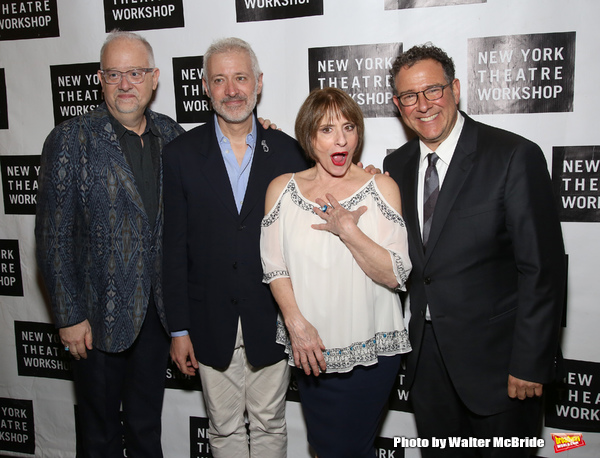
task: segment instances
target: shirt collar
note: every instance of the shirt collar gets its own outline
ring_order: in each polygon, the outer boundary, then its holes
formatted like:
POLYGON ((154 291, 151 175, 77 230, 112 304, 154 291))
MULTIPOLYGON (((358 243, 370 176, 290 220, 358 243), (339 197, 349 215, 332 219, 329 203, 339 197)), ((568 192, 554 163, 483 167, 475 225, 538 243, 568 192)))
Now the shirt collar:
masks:
MULTIPOLYGON (((257 129, 256 120, 253 114, 252 117, 252 128, 250 133, 246 137, 246 143, 254 152, 255 148, 257 139, 257 129)), ((221 148, 224 143, 230 143, 229 139, 224 135, 222 131, 218 122, 218 118, 215 113, 214 118, 215 130, 218 143, 221 148)))
MULTIPOLYGON (((464 118, 459 110, 457 113, 457 120, 452 130, 449 135, 438 147, 435 151, 441 161, 448 165, 449 165, 458 142, 464 123, 464 118)), ((427 155, 433 151, 419 139, 420 149, 420 156, 421 162, 427 161, 427 155)))
POLYGON ((146 121, 147 121, 145 133, 146 132, 148 131, 157 137, 160 137, 161 135, 156 125, 153 121, 152 117, 147 114, 146 115, 146 121))
MULTIPOLYGON (((134 132, 123 126, 109 111, 108 113, 109 117, 114 130, 119 140, 128 132, 134 132)), ((145 113, 146 122, 146 126, 143 134, 149 132, 158 137, 160 136, 158 129, 152 120, 152 118, 145 113)))

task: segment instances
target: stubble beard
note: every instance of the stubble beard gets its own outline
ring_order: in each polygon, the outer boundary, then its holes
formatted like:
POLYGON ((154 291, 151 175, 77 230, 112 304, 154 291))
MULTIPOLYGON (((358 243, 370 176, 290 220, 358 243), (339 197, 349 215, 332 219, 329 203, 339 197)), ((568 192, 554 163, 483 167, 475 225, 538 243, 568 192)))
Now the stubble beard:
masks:
POLYGON ((236 97, 224 99, 217 104, 212 101, 214 111, 228 123, 236 124, 245 122, 252 114, 257 102, 257 94, 255 90, 251 96, 244 98, 236 97), (225 109, 225 103, 232 100, 243 100, 247 103, 238 109, 232 111, 225 109))

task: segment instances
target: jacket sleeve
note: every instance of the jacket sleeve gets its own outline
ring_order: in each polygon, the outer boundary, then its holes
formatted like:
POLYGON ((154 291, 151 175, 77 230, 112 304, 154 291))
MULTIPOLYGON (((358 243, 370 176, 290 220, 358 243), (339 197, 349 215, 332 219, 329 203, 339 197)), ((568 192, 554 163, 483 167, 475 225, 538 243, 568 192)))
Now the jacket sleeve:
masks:
POLYGON ((179 157, 175 148, 171 148, 168 144, 163 151, 163 177, 164 211, 163 258, 163 298, 169 329, 173 331, 189 330, 191 326, 191 320, 188 302, 188 276, 187 229, 188 225, 187 204, 187 198, 181 173, 179 157))
POLYGON ((51 132, 44 144, 41 159, 35 228, 36 254, 39 267, 49 294, 56 326, 60 328, 76 324, 86 319, 86 308, 78 296, 78 276, 84 275, 77 267, 76 260, 78 254, 76 230, 79 223, 78 200, 78 181, 79 165, 77 159, 80 148, 84 149, 85 145, 79 137, 78 130, 73 124, 57 127, 51 132))
POLYGON ((564 298, 566 278, 565 255, 560 223, 544 155, 537 145, 527 142, 516 146, 509 167, 505 191, 506 225, 513 245, 518 277, 517 315, 509 369, 511 375, 525 380, 543 383, 553 380, 564 298))

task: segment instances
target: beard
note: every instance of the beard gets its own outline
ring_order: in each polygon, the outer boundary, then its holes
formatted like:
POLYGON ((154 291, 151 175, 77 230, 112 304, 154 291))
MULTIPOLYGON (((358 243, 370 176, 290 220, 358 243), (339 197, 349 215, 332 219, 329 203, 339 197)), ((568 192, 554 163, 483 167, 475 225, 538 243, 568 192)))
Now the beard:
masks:
POLYGON ((256 105, 257 99, 257 90, 255 89, 253 93, 248 97, 243 96, 227 97, 221 100, 217 101, 211 99, 211 102, 216 113, 228 123, 241 123, 247 120, 251 115, 256 105), (243 101, 246 103, 236 108, 230 109, 226 104, 232 101, 243 101))
POLYGON ((133 113, 137 111, 140 107, 139 94, 130 92, 121 92, 114 93, 114 104, 116 109, 119 113, 126 114, 133 113), (135 98, 128 98, 126 101, 119 99, 118 95, 122 93, 126 93, 135 95, 135 98))

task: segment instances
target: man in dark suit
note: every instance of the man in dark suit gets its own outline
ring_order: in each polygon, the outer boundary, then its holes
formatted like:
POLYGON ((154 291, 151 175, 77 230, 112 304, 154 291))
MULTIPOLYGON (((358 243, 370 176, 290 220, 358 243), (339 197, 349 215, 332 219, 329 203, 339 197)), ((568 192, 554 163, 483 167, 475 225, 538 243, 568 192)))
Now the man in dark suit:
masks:
POLYGON ((277 307, 267 285, 263 284, 259 244, 266 190, 270 181, 281 174, 306 169, 304 156, 295 140, 280 131, 262 128, 253 113, 262 85, 262 75, 255 55, 248 43, 236 38, 227 38, 212 44, 204 55, 203 85, 216 113, 211 121, 186 133, 166 147, 164 156, 165 188, 164 286, 167 317, 172 334, 171 357, 184 374, 192 375, 199 369, 209 421, 209 439, 213 457, 286 457, 287 440, 285 417, 285 397, 289 380, 289 370, 282 346, 276 344, 277 307), (249 422, 250 448, 248 444, 244 415, 246 411, 249 422))
POLYGON ((170 340, 162 300, 161 272, 162 262, 161 244, 163 227, 161 149, 184 130, 170 118, 147 109, 158 83, 159 69, 155 67, 151 45, 139 35, 127 32, 116 32, 109 35, 101 51, 99 77, 102 85, 105 102, 93 111, 62 123, 50 133, 43 147, 35 231, 38 263, 50 296, 56 325, 62 342, 74 358, 73 365, 83 456, 101 458, 123 456, 123 434, 121 428, 121 404, 126 448, 130 457, 158 458, 163 456, 161 446, 161 415, 170 340))
MULTIPOLYGON (((425 45, 415 47, 398 56, 392 68, 395 90, 394 101, 404 122, 418 137, 385 158, 384 167, 400 186, 413 266, 409 289, 411 315, 409 329, 413 350, 407 360, 407 371, 419 435, 424 438, 471 437, 533 437, 538 431, 543 384, 554 379, 565 282, 565 261, 561 230, 544 155, 537 145, 517 135, 476 122, 458 110, 461 83, 455 78, 453 61, 440 48, 425 45)), ((423 456, 529 456, 528 448, 434 449, 422 448, 423 456)))

